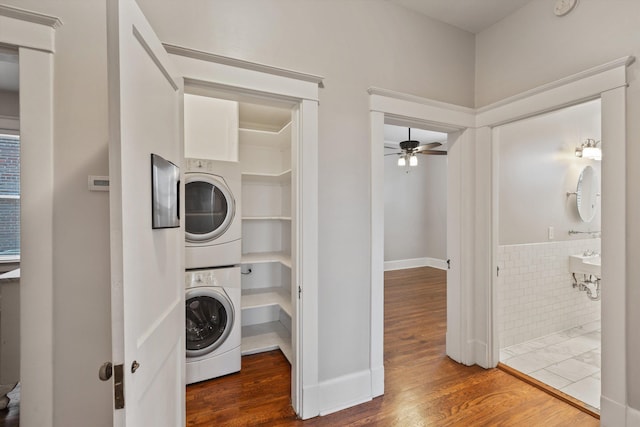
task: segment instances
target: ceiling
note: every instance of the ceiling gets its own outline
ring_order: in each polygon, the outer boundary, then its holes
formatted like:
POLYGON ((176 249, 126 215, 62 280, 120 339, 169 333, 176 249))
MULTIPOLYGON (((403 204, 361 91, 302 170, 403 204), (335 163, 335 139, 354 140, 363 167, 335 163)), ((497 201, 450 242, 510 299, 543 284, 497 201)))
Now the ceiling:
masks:
POLYGON ((240 128, 266 131, 273 132, 278 132, 284 128, 291 120, 291 110, 264 105, 253 104, 241 102, 239 105, 239 124, 240 128))
POLYGON ((394 3, 401 5, 409 9, 435 19, 446 23, 475 34, 489 27, 523 6, 532 0, 388 0, 394 3))

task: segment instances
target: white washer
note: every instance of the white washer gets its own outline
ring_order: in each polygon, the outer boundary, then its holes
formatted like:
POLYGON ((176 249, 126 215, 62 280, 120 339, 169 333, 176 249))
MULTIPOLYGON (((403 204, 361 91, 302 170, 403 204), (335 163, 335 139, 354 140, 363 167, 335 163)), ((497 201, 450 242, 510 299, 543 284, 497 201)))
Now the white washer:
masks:
POLYGON ((240 264, 241 252, 241 174, 239 164, 234 162, 199 159, 186 159, 185 189, 185 269, 207 268, 240 264))
POLYGON ((241 365, 241 276, 240 267, 187 271, 185 275, 186 293, 185 297, 186 313, 186 382, 189 384, 210 379, 240 371, 241 365))

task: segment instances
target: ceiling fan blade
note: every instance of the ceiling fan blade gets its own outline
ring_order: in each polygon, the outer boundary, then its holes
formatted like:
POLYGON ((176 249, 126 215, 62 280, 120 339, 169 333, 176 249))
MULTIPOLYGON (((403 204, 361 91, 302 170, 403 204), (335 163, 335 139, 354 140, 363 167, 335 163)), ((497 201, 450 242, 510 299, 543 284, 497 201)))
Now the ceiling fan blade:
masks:
POLYGON ((400 155, 404 153, 398 152, 395 153, 392 153, 384 154, 384 156, 396 155, 400 155))
POLYGON ((442 146, 442 143, 438 142, 431 142, 433 143, 429 143, 422 145, 418 146, 415 151, 417 152, 421 152, 426 150, 430 150, 437 147, 442 146))
POLYGON ((421 150, 423 151, 418 151, 418 153, 426 155, 447 155, 447 153, 446 151, 434 150, 421 150))

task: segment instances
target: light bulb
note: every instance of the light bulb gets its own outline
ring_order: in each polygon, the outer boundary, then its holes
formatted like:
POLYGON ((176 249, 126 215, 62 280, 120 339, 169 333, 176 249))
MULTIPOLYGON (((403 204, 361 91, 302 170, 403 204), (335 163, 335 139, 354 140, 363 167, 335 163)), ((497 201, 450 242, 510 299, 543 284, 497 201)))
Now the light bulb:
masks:
POLYGON ((398 163, 397 161, 398 166, 403 167, 401 166, 406 166, 406 159, 404 155, 398 158, 398 163))
POLYGON ((412 166, 417 166, 418 164, 418 160, 416 156, 415 157, 415 153, 413 156, 412 154, 409 160, 409 165, 412 166))
POLYGON ((596 160, 601 160, 602 158, 602 153, 600 148, 598 147, 584 147, 582 151, 582 157, 584 158, 596 160))

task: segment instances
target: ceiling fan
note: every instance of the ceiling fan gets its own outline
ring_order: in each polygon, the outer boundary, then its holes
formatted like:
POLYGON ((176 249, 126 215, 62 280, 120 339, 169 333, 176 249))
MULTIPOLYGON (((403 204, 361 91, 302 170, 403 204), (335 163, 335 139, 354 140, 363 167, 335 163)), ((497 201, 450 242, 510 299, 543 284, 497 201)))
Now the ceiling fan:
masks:
MULTIPOLYGON (((411 140, 411 128, 408 128, 408 140, 402 141, 399 144, 401 151, 399 152, 385 154, 385 156, 394 155, 398 155, 398 166, 405 166, 408 160, 409 166, 417 166, 418 160, 415 154, 434 155, 447 155, 447 151, 435 150, 433 149, 442 145, 440 142, 434 142, 421 145, 419 141, 415 140, 411 140)), ((386 147, 385 148, 398 149, 395 147, 386 147)))

